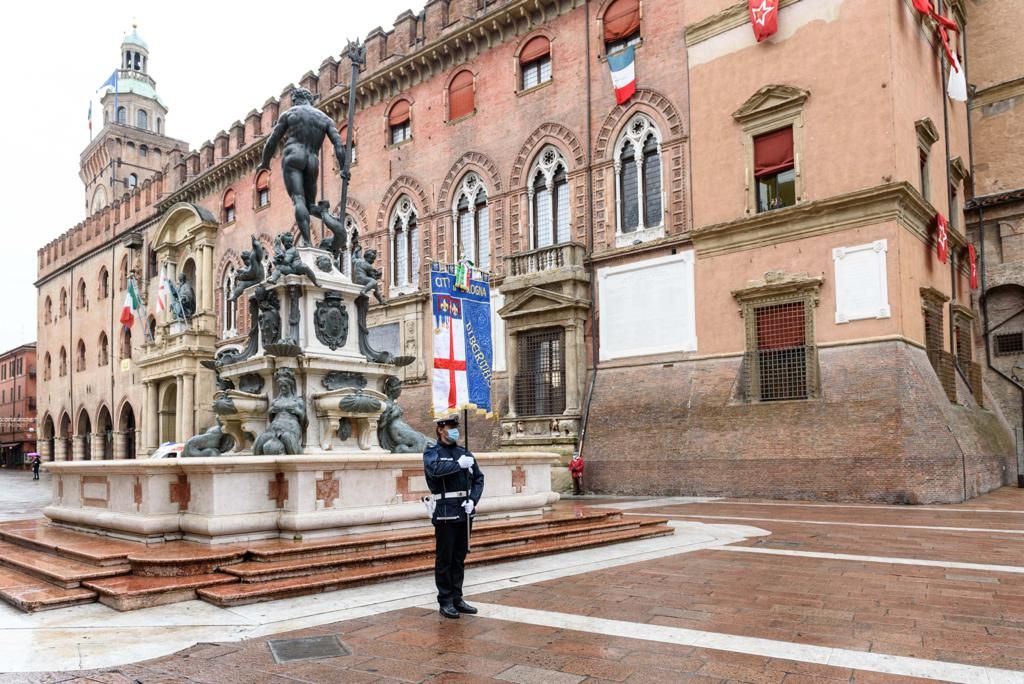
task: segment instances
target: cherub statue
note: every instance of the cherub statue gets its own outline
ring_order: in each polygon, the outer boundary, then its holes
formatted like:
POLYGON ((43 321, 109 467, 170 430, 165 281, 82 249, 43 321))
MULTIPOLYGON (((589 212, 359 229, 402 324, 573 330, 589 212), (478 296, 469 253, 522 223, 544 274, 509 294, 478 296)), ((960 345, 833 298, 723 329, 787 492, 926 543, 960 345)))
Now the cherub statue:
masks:
POLYGON ((280 368, 273 374, 279 391, 271 403, 269 413, 270 423, 267 429, 257 438, 253 448, 253 455, 295 455, 302 452, 302 435, 307 419, 305 402, 303 398, 297 395, 294 374, 290 368, 280 368))
POLYGON ((255 236, 251 236, 252 250, 242 252, 241 258, 245 264, 245 269, 237 273, 235 280, 236 285, 229 298, 230 301, 234 301, 249 287, 262 282, 265 277, 263 265, 264 249, 255 236))
POLYGON ((229 435, 224 433, 219 417, 217 417, 217 423, 204 433, 194 436, 187 440, 181 455, 183 457, 218 457, 234 448, 234 439, 229 435))
POLYGON ((380 281, 383 272, 373 266, 376 259, 377 253, 375 249, 368 249, 364 252, 358 241, 358 231, 353 230, 352 243, 352 279, 355 284, 363 286, 359 295, 365 296, 372 292, 379 303, 384 303, 384 298, 380 289, 380 281))
POLYGON ((314 285, 319 286, 315 274, 311 268, 302 263, 298 250, 294 246, 294 239, 290 233, 286 232, 277 236, 274 245, 275 257, 274 255, 275 270, 268 283, 275 284, 282 275, 304 275, 310 279, 314 285))

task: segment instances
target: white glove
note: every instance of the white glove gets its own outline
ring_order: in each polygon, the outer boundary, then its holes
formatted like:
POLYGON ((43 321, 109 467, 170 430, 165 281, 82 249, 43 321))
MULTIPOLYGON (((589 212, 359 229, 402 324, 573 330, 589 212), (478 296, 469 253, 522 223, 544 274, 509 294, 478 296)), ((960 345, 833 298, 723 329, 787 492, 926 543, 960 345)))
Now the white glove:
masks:
POLYGON ((472 467, 475 461, 473 457, 467 455, 459 456, 458 465, 463 469, 468 469, 472 467))
POLYGON ((462 504, 462 506, 468 515, 472 515, 474 511, 475 507, 473 500, 469 499, 462 504))
POLYGON ((432 517, 434 512, 436 508, 436 501, 430 496, 424 496, 421 501, 423 502, 427 511, 428 517, 432 517))

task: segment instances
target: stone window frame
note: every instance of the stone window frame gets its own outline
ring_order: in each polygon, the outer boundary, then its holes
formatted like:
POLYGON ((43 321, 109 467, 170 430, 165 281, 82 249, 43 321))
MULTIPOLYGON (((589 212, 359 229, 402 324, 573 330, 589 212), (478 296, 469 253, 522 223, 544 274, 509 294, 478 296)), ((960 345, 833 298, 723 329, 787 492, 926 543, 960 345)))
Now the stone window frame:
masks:
POLYGON ((402 193, 391 209, 388 225, 388 243, 390 250, 388 264, 390 272, 389 279, 392 297, 419 291, 419 272, 422 256, 419 247, 420 230, 422 229, 420 211, 410 194, 402 193), (408 260, 406 278, 406 282, 399 283, 396 265, 398 256, 396 222, 400 222, 402 226, 402 234, 406 236, 407 243, 405 256, 408 260), (415 235, 409 232, 410 217, 415 217, 415 235))
POLYGON ((643 112, 638 112, 631 116, 616 140, 614 151, 615 197, 615 230, 616 248, 630 245, 638 240, 644 242, 665 237, 665 205, 665 173, 663 137, 659 128, 652 117, 643 112), (623 194, 621 169, 622 165, 621 158, 626 144, 633 144, 634 161, 637 166, 637 179, 639 223, 636 229, 631 232, 623 232, 623 194), (659 164, 661 220, 657 225, 647 227, 645 212, 648 199, 644 182, 643 166, 645 162, 644 146, 650 135, 654 136, 659 164), (643 124, 642 128, 636 130, 635 125, 639 122, 643 124))
MULTIPOLYGON (((477 70, 468 64, 461 64, 453 70, 446 81, 443 94, 445 119, 445 124, 453 124, 475 116, 478 111, 477 103, 476 99, 478 74, 477 70), (464 73, 468 73, 472 80, 473 108, 468 112, 453 118, 451 115, 451 102, 452 88, 455 84, 455 80, 464 73)), ((410 105, 410 140, 411 138, 411 103, 410 105)))
POLYGON ((966 375, 969 371, 970 366, 974 361, 973 347, 974 341, 974 328, 975 314, 968 307, 958 304, 951 304, 950 306, 954 329, 954 335, 956 342, 955 360, 960 364, 962 372, 966 375), (966 356, 961 353, 962 333, 967 335, 966 356))
POLYGON ((105 331, 101 331, 97 344, 97 366, 102 367, 109 365, 109 340, 105 331))
POLYGON ((939 139, 939 132, 930 118, 926 117, 915 121, 915 128, 919 158, 923 156, 923 166, 919 160, 919 167, 922 173, 920 193, 926 202, 930 202, 931 186, 930 171, 929 167, 932 147, 939 139))
POLYGON ((471 216, 471 253, 464 255, 480 270, 489 272, 491 267, 490 253, 491 249, 490 230, 491 221, 490 212, 491 199, 486 184, 478 173, 471 171, 463 176, 453 197, 451 209, 453 230, 452 249, 453 260, 458 261, 462 255, 459 254, 460 233, 461 228, 459 224, 461 217, 459 205, 464 197, 468 203, 468 211, 471 216), (478 199, 481 192, 484 196, 483 206, 487 212, 487 228, 482 232, 480 228, 480 215, 478 199), (486 254, 487 262, 483 264, 480 256, 486 254))
POLYGON ((1024 353, 1024 331, 1009 331, 1011 332, 995 333, 992 336, 992 348, 995 356, 1009 356, 1018 355, 1024 353), (1020 341, 1020 350, 1000 351, 999 338, 1010 338, 1013 337, 1020 341))
POLYGON ((529 216, 529 244, 531 250, 540 249, 540 227, 537 222, 536 184, 538 175, 543 176, 547 191, 551 197, 551 244, 543 248, 553 247, 571 242, 573 234, 572 197, 572 189, 569 179, 569 166, 566 157, 560 148, 552 144, 547 144, 537 154, 527 177, 527 188, 529 216), (559 240, 558 207, 558 197, 555 191, 554 180, 560 165, 565 176, 565 185, 569 204, 567 232, 569 238, 563 242, 559 240), (555 156, 549 158, 549 152, 555 156))
POLYGON ((744 399, 746 403, 777 403, 781 401, 809 401, 818 399, 821 395, 816 339, 815 312, 820 303, 820 292, 825 278, 806 274, 767 273, 764 281, 749 282, 747 287, 731 292, 740 305, 740 314, 744 321, 745 348, 743 369, 745 386, 744 399), (757 337, 756 310, 765 306, 791 304, 804 303, 805 343, 807 348, 806 367, 807 398, 801 399, 773 400, 766 402, 761 399, 760 374, 757 337))
POLYGON ((969 170, 961 157, 957 156, 950 161, 949 166, 949 179, 951 187, 951 193, 952 203, 949 207, 949 220, 951 228, 960 229, 962 224, 960 217, 960 213, 963 207, 957 205, 957 199, 966 195, 962 190, 964 183, 969 174, 969 170))
POLYGON ((951 352, 945 350, 946 331, 945 306, 949 301, 949 297, 937 289, 930 287, 921 287, 920 291, 922 311, 922 321, 926 354, 947 396, 948 401, 956 402, 956 390, 954 358, 951 352), (936 318, 934 325, 937 331, 937 346, 929 342, 928 327, 929 316, 936 318))
MULTIPOLYGON (((555 68, 554 48, 555 36, 549 29, 539 28, 529 33, 522 38, 513 54, 514 66, 513 70, 515 81, 513 90, 518 95, 531 93, 554 82, 555 68), (529 87, 524 87, 524 76, 523 67, 525 66, 521 60, 521 53, 525 47, 538 37, 547 38, 549 51, 547 57, 550 64, 550 75, 548 79, 529 87)), ((533 64, 543 58, 533 61, 526 64, 533 64)))
POLYGON ((745 180, 746 214, 757 215, 757 184, 755 176, 754 141, 759 136, 792 127, 793 135, 795 207, 803 202, 804 185, 803 181, 802 154, 804 147, 804 106, 810 95, 808 91, 786 85, 769 85, 759 90, 731 115, 742 128, 743 157, 745 161, 745 180))

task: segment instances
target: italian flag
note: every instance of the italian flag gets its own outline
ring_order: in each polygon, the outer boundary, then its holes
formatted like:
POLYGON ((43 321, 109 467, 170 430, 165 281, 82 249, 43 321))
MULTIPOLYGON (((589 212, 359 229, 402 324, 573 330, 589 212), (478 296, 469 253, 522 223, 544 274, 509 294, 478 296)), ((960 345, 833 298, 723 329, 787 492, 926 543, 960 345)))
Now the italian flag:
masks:
POLYGON ((617 104, 621 105, 628 101, 636 92, 635 61, 635 47, 631 45, 625 49, 608 56, 607 59, 615 92, 617 104))
POLYGON ((126 329, 130 329, 134 325, 135 318, 141 307, 141 301, 135 287, 135 279, 129 279, 125 302, 119 319, 126 329))

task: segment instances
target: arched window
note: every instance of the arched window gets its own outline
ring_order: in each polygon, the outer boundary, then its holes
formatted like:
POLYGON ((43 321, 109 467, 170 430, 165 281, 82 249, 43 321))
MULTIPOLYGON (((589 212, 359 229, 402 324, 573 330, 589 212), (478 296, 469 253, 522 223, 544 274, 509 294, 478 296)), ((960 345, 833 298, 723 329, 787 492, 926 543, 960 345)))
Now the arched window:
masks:
POLYGON ((475 173, 469 173, 464 178, 455 197, 453 212, 455 223, 455 260, 464 257, 470 260, 478 269, 489 271, 489 212, 487 192, 479 176, 475 173))
POLYGON ((641 34, 641 25, 640 0, 615 0, 606 8, 603 18, 604 38, 606 54, 612 54, 640 42, 641 34))
POLYGON ((87 303, 86 286, 84 279, 80 279, 77 286, 76 305, 77 309, 85 308, 87 303))
POLYGON ((617 145, 615 161, 618 202, 617 208, 619 233, 631 233, 641 228, 652 228, 660 226, 663 222, 660 135, 652 120, 642 114, 638 114, 627 125, 617 145))
POLYGON ((97 362, 98 366, 106 366, 109 362, 109 344, 107 336, 105 332, 101 332, 99 337, 98 346, 98 355, 97 362))
POLYGON ((119 289, 122 291, 126 290, 128 286, 128 258, 126 254, 122 259, 120 266, 119 289))
POLYGON ((109 273, 106 267, 101 267, 98 279, 97 290, 98 299, 103 300, 109 296, 109 273))
POLYGON ((396 102, 391 108, 388 114, 388 119, 389 133, 388 140, 391 145, 398 144, 407 140, 411 139, 411 107, 409 101, 404 99, 396 102))
POLYGON ((60 317, 65 317, 68 313, 68 297, 67 292, 63 287, 60 294, 60 317))
POLYGON ((123 106, 117 108, 117 118, 116 120, 118 124, 126 124, 127 120, 127 109, 123 106))
POLYGON ((156 133, 161 134, 163 133, 163 125, 162 118, 158 117, 156 119, 156 133))
POLYGON ((531 208, 532 246, 535 249, 568 242, 571 236, 570 225, 569 194, 566 162, 558 150, 552 146, 548 146, 541 152, 531 174, 528 190, 531 208))
POLYGON ((62 346, 59 353, 59 376, 63 377, 67 375, 67 353, 64 347, 62 346))
POLYGON ((473 73, 468 70, 462 70, 452 80, 448 88, 449 110, 449 121, 453 121, 475 112, 475 100, 474 96, 475 80, 473 73))
POLYGON ((144 129, 148 129, 148 113, 144 110, 141 109, 137 111, 137 119, 136 124, 138 128, 144 129))
POLYGON ((148 146, 143 144, 144 145, 140 145, 138 150, 140 158, 147 158, 149 150, 148 146))
POLYGON ((132 359, 132 339, 131 330, 127 328, 123 328, 121 339, 120 359, 132 359))
POLYGON ((550 42, 546 36, 537 36, 529 41, 522 49, 519 56, 520 70, 520 89, 526 90, 551 80, 552 74, 551 49, 550 42))
POLYGON ((235 193, 233 189, 229 189, 224 193, 223 202, 224 219, 225 223, 230 223, 235 221, 235 193))
POLYGON ((419 250, 418 241, 417 210, 408 196, 404 195, 399 198, 395 207, 390 224, 392 236, 392 286, 399 288, 414 288, 419 267, 419 250))
POLYGON ((222 281, 222 332, 224 338, 234 337, 237 333, 237 300, 231 301, 230 297, 235 287, 236 269, 233 265, 226 268, 222 281))
POLYGON ((258 172, 255 180, 256 198, 256 208, 268 206, 270 202, 269 197, 270 172, 266 170, 258 172))
POLYGON ((45 299, 44 308, 44 322, 47 323, 51 322, 53 318, 52 309, 52 300, 48 295, 45 299))
POLYGON ((138 183, 138 178, 137 174, 133 173, 126 178, 126 185, 129 191, 133 190, 137 187, 138 183))
POLYGON ((80 339, 77 344, 76 349, 76 357, 75 368, 76 372, 84 371, 86 366, 86 348, 83 340, 80 339))
POLYGON ((47 352, 44 357, 43 376, 44 380, 50 380, 52 371, 52 363, 51 356, 49 352, 47 352))
POLYGON ((106 191, 104 186, 98 186, 93 195, 90 211, 90 213, 95 213, 102 209, 107 203, 106 191))

